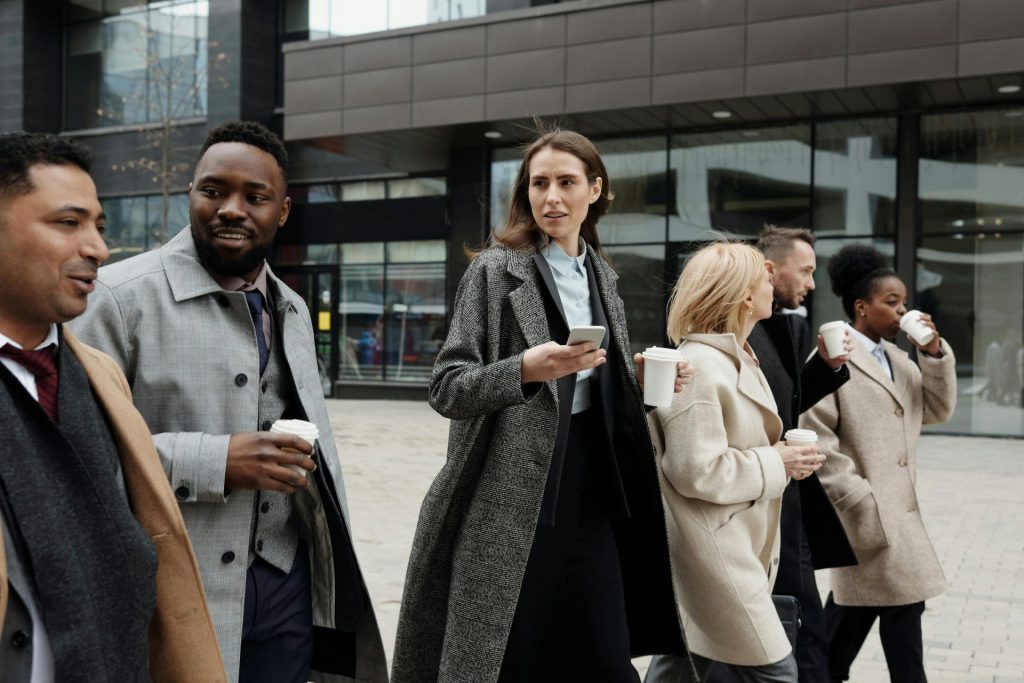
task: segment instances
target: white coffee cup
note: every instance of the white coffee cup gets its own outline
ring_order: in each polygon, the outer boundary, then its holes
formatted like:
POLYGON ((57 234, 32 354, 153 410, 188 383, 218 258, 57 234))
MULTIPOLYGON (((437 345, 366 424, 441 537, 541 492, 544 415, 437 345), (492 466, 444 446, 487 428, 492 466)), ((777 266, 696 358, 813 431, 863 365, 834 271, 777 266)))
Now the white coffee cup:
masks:
POLYGON ((818 435, 812 430, 794 428, 787 431, 784 436, 785 443, 791 446, 798 446, 815 445, 818 441, 818 435))
POLYGON ((915 342, 921 346, 925 346, 931 342, 935 335, 935 331, 931 328, 925 325, 921 320, 922 311, 916 310, 911 310, 904 314, 900 321, 900 328, 910 336, 915 342))
MULTIPOLYGON (((319 437, 319 430, 317 426, 311 422, 294 419, 282 419, 274 422, 269 431, 273 433, 285 434, 297 436, 308 442, 311 446, 315 446, 315 442, 319 437)), ((285 465, 303 476, 308 476, 308 471, 296 465, 285 465)), ((292 451, 294 449, 284 448, 282 450, 292 451)), ((294 451, 300 453, 304 456, 309 457, 299 451, 294 451)))
POLYGON ((819 328, 819 333, 823 336, 826 350, 830 358, 834 358, 847 354, 844 344, 847 324, 842 321, 833 321, 822 324, 819 328))
POLYGON ((681 352, 677 349, 658 347, 649 347, 643 352, 644 364, 644 403, 651 406, 662 407, 671 405, 673 397, 677 372, 677 364, 684 359, 681 352))

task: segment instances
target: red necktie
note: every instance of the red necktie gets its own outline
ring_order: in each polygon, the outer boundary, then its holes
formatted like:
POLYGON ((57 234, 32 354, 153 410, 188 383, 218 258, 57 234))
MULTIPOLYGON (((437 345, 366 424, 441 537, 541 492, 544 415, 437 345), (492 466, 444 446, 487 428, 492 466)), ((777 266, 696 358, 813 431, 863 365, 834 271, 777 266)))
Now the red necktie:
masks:
POLYGON ((58 422, 57 405, 58 375, 53 345, 37 350, 28 350, 20 349, 8 344, 0 348, 0 356, 5 356, 19 363, 34 375, 39 403, 54 422, 58 422))

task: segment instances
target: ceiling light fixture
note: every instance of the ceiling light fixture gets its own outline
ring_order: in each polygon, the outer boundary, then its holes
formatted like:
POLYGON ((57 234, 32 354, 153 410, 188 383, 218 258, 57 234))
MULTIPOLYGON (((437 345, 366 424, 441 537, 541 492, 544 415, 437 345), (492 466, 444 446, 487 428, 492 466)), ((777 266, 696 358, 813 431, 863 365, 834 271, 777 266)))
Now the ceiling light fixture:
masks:
POLYGON ((712 112, 712 116, 717 119, 726 119, 732 117, 732 112, 725 110, 720 110, 712 112))
POLYGON ((483 133, 484 137, 490 139, 498 139, 502 137, 502 133, 498 131, 494 130, 490 130, 483 133))
POLYGON ((997 91, 1002 94, 1013 94, 1017 93, 1021 91, 1021 85, 1009 84, 1008 85, 1004 85, 997 88, 997 91))

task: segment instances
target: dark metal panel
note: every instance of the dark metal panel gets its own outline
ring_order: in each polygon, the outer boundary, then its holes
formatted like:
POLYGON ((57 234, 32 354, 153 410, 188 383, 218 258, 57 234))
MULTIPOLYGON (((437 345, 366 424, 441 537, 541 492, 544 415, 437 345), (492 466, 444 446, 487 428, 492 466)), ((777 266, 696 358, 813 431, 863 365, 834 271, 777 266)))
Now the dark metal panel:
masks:
POLYGON ((419 198, 310 204, 297 204, 293 206, 287 228, 279 233, 278 240, 281 244, 307 244, 349 242, 367 242, 421 239, 444 239, 448 238, 447 213, 447 197, 423 197, 419 198))

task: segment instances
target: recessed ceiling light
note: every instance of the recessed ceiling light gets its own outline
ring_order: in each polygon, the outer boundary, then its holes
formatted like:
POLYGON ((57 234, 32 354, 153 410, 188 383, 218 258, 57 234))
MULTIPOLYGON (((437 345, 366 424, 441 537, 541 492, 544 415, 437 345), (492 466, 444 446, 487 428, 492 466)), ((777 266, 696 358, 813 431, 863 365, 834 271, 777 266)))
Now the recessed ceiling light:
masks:
POLYGON ((1019 118, 1024 116, 1024 111, 1020 110, 1012 110, 1014 111, 1009 111, 1005 113, 1005 117, 1010 118, 1019 118))
POLYGON ((498 131, 494 130, 491 130, 484 132, 484 137, 491 139, 498 139, 502 137, 502 133, 498 131))
POLYGON ((712 112, 712 116, 717 119, 726 119, 732 117, 732 112, 725 110, 720 110, 712 112))
POLYGON ((997 88, 997 92, 1004 94, 1012 94, 1017 93, 1021 91, 1021 85, 1010 85, 1004 85, 997 88))

